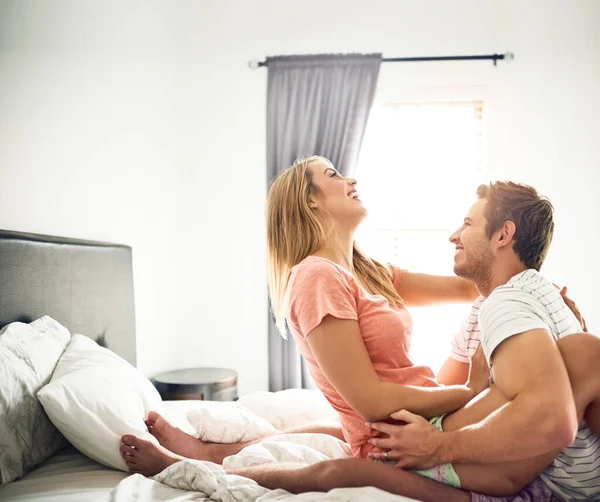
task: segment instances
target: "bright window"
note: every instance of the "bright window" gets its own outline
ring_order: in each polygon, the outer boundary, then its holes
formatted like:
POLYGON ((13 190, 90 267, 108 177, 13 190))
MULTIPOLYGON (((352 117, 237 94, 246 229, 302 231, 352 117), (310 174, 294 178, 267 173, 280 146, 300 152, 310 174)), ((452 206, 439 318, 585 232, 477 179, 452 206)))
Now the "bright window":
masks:
MULTIPOLYGON (((362 249, 376 259, 393 263, 401 268, 424 273, 452 275, 454 249, 448 238, 454 230, 460 226, 468 208, 475 199, 475 191, 478 185, 486 181, 484 163, 483 102, 473 102, 377 104, 371 112, 356 173, 358 191, 370 214, 358 230, 356 238, 362 249)), ((469 305, 456 305, 447 307, 433 307, 410 310, 414 321, 412 352, 416 363, 430 365, 436 372, 450 352, 449 343, 469 311, 469 305)))

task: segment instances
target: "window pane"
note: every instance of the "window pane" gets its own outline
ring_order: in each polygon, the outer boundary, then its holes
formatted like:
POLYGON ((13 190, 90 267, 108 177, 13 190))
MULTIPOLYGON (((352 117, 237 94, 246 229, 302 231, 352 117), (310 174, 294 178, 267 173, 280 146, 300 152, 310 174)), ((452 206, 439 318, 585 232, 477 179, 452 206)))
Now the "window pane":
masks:
MULTIPOLYGON (((412 271, 440 275, 453 275, 454 246, 448 241, 449 236, 462 222, 468 208, 475 199, 476 186, 485 182, 482 102, 459 103, 435 103, 378 105, 372 109, 357 169, 358 190, 369 214, 356 236, 359 245, 372 257, 412 271)), ((470 311, 470 305, 449 305, 451 306, 411 309, 414 323, 412 354, 416 363, 430 365, 436 372, 450 353, 449 343, 470 311)))
POLYGON ((369 212, 366 226, 393 227, 407 229, 448 229, 456 227, 474 196, 477 185, 483 182, 483 153, 481 103, 460 103, 458 104, 386 105, 374 106, 370 116, 357 169, 358 189, 369 212))

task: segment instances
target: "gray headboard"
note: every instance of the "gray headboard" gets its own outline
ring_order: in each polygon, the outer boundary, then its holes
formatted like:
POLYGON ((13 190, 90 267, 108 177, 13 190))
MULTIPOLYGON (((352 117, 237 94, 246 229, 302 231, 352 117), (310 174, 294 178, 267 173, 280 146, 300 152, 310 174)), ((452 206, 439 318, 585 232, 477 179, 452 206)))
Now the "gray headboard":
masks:
POLYGON ((0 230, 0 327, 14 321, 29 322, 44 315, 49 315, 69 329, 72 334, 81 334, 90 337, 135 365, 136 361, 135 322, 131 247, 99 242, 0 230))

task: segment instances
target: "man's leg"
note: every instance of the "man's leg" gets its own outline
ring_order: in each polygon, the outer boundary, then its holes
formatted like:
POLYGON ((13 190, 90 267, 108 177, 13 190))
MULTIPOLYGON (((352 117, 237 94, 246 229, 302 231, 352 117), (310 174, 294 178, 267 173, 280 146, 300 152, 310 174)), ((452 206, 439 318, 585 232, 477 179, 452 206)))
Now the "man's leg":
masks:
MULTIPOLYGON (((226 457, 237 454, 245 447, 258 442, 270 436, 265 436, 249 442, 225 444, 204 442, 184 432, 171 424, 156 412, 150 412, 146 424, 150 433, 157 438, 160 444, 170 451, 186 458, 209 461, 221 464, 226 457)), ((271 435, 302 433, 316 433, 327 434, 344 440, 341 428, 336 422, 315 422, 306 425, 277 432, 271 435)))

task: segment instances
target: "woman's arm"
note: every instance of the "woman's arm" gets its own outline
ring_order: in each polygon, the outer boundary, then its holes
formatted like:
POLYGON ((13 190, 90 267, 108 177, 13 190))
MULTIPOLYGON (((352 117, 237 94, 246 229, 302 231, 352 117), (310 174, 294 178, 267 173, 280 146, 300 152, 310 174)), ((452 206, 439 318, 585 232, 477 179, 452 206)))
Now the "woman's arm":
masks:
POLYGON ((439 276, 402 271, 401 276, 398 281, 394 281, 395 287, 398 293, 405 301, 407 306, 415 307, 432 305, 444 303, 461 303, 472 302, 480 295, 474 283, 468 280, 462 278, 449 276, 439 276))
POLYGON ((400 409, 405 409, 425 417, 430 418, 459 409, 474 397, 479 389, 475 389, 462 385, 433 388, 427 388, 381 381, 374 368, 363 341, 357 321, 340 319, 327 315, 323 320, 307 337, 307 341, 319 366, 328 380, 344 400, 367 421, 385 420, 394 412, 400 409))

